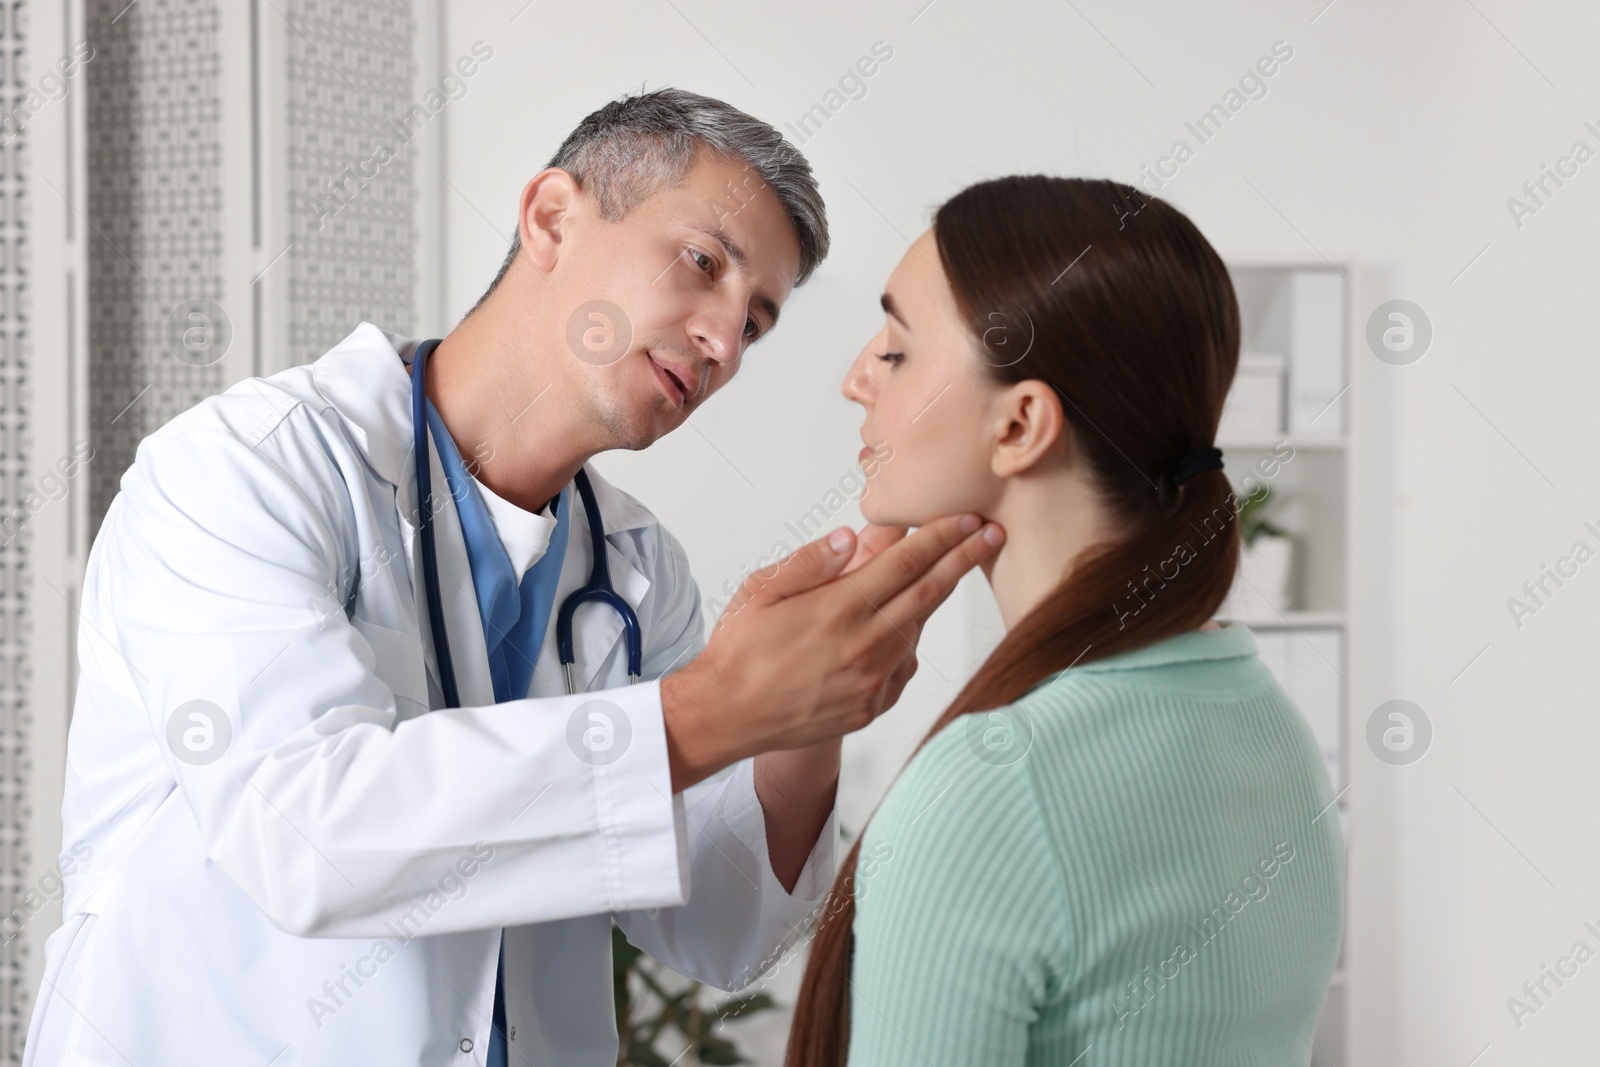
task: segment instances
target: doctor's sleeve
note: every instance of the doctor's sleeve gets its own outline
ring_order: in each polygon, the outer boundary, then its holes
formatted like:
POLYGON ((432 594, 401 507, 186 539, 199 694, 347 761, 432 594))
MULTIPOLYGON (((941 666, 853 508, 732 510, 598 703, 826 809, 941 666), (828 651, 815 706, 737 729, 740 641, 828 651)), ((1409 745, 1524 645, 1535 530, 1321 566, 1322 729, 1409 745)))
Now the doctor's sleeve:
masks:
MULTIPOLYGON (((754 787, 754 757, 750 757, 682 791, 687 837, 689 901, 679 906, 615 911, 613 916, 631 943, 680 973, 726 991, 746 987, 781 956, 804 931, 831 884, 836 868, 837 815, 831 811, 791 893, 775 877, 768 853, 764 813, 754 787)), ((646 648, 644 678, 681 668, 705 645, 704 620, 698 591, 681 544, 660 527, 660 550, 650 593, 657 598, 651 620, 658 639, 646 648)))
POLYGON ((392 630, 363 636, 339 601, 354 569, 369 583, 379 567, 405 567, 405 556, 377 558, 365 496, 346 480, 360 479, 319 444, 319 422, 300 407, 246 437, 214 425, 161 431, 142 442, 91 552, 83 614, 92 652, 130 712, 146 717, 151 746, 193 817, 207 854, 278 927, 299 936, 390 936, 395 924, 424 922, 428 935, 538 922, 686 901, 670 778, 649 753, 662 750, 659 736, 603 766, 574 757, 565 726, 582 702, 603 695, 648 729, 660 730, 658 683, 402 716, 380 666, 423 653, 417 638, 392 630))

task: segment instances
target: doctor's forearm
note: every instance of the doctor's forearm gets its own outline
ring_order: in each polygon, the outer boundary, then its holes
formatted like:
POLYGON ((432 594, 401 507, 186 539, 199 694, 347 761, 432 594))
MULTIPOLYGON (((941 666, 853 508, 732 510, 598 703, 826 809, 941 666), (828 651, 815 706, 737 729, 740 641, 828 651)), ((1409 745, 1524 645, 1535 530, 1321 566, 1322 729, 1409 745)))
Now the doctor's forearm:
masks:
POLYGON ((757 796, 763 808, 769 856, 774 875, 787 892, 792 892, 836 801, 842 740, 838 738, 802 748, 762 753, 754 758, 754 779, 757 796))

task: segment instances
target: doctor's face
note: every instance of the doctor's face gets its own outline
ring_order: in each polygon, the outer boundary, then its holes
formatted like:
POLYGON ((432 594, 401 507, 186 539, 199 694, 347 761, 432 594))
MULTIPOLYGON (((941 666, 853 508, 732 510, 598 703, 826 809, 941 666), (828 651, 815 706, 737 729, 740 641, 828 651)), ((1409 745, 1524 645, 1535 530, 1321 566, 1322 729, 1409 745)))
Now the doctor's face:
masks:
POLYGON ((642 449, 680 424, 735 374, 747 349, 774 327, 779 309, 792 290, 800 259, 799 241, 775 192, 751 169, 703 151, 681 185, 654 193, 615 224, 602 219, 595 201, 584 197, 575 210, 560 267, 548 277, 560 290, 555 305, 565 312, 565 346, 576 358, 564 361, 574 389, 602 430, 601 448, 642 449))
POLYGON ((969 511, 990 516, 1003 482, 990 468, 996 401, 1004 387, 985 376, 976 341, 956 308, 930 227, 913 243, 889 278, 880 301, 885 307, 885 323, 860 352, 841 385, 842 395, 864 407, 862 462, 871 450, 891 458, 879 462, 859 503, 869 523, 914 527, 939 516, 969 511))

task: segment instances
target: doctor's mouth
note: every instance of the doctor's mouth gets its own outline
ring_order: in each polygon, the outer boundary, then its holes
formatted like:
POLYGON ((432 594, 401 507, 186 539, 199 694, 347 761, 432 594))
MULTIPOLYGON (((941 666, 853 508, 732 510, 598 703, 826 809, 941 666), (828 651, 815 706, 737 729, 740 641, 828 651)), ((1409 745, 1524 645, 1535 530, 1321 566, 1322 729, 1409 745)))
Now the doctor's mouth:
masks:
POLYGON ((673 406, 681 410, 688 409, 691 397, 698 403, 703 394, 705 374, 691 371, 687 363, 662 356, 651 350, 645 350, 645 359, 650 367, 656 383, 663 394, 673 406))

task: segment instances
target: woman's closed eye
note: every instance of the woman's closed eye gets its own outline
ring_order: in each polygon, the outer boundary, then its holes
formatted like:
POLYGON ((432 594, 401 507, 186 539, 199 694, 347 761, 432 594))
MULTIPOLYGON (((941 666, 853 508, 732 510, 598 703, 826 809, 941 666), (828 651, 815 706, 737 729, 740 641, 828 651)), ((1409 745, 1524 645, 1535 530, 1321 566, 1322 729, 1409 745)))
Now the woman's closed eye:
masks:
POLYGON ((891 365, 897 365, 904 359, 904 352, 896 352, 886 351, 886 352, 878 354, 877 358, 884 361, 891 363, 891 365))

